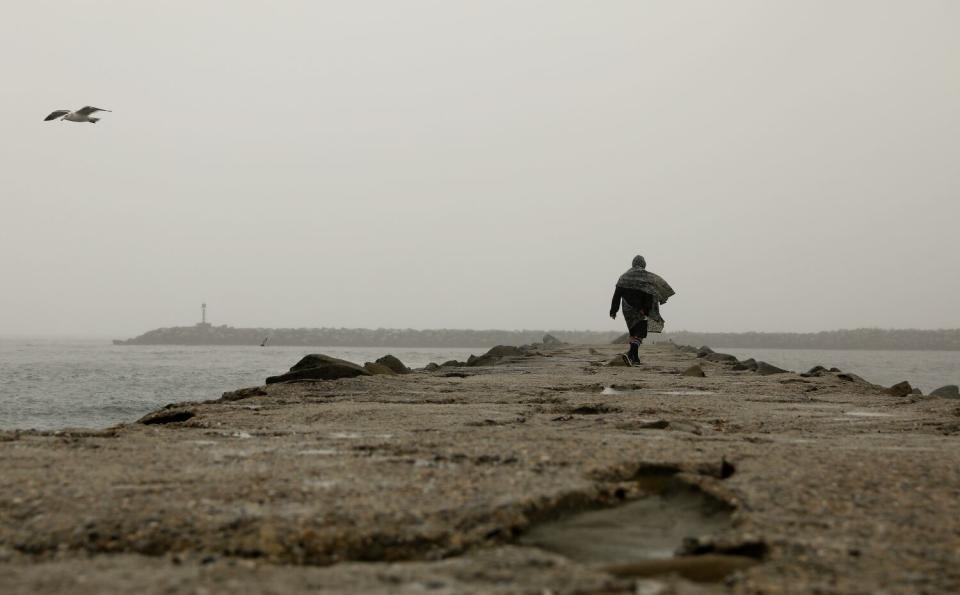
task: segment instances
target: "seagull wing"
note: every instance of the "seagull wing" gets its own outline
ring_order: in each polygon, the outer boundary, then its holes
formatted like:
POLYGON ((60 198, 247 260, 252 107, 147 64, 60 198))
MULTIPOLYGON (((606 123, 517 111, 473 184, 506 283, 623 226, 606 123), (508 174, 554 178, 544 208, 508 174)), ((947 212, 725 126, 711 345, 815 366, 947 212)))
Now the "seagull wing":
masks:
POLYGON ((108 112, 112 110, 108 110, 91 106, 86 106, 74 112, 80 115, 89 115, 96 112, 100 111, 104 111, 108 112))
POLYGON ((43 121, 48 121, 56 119, 61 117, 71 112, 68 110, 56 110, 47 116, 43 121))

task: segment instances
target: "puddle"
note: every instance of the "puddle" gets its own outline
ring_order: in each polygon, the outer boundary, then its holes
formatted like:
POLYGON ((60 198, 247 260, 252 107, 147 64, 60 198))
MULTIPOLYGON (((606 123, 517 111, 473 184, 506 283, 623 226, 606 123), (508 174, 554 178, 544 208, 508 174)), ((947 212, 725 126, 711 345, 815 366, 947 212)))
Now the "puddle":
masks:
POLYGON ((659 560, 672 559, 687 537, 699 537, 731 529, 731 510, 728 505, 692 487, 673 481, 668 481, 665 488, 659 493, 612 508, 577 513, 558 520, 545 522, 533 528, 520 538, 520 543, 535 546, 567 557, 580 563, 595 564, 624 564, 647 560, 659 560))

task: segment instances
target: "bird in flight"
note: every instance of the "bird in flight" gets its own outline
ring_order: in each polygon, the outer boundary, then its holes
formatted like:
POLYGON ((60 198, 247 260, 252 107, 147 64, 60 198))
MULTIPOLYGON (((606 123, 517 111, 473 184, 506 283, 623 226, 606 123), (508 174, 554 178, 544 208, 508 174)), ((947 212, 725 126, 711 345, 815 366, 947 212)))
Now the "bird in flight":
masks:
POLYGON ((100 118, 90 116, 93 114, 102 111, 107 112, 112 111, 91 106, 86 106, 76 111, 66 110, 57 110, 49 114, 43 121, 48 121, 58 119, 76 122, 83 122, 96 123, 100 118))

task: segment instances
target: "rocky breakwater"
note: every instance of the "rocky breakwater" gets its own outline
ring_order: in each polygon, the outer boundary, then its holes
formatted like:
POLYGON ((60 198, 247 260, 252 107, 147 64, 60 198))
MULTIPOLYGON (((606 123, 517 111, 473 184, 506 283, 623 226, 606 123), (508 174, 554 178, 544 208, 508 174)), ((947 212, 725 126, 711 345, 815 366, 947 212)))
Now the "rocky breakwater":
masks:
POLYGON ((293 365, 295 377, 230 392, 210 401, 173 404, 137 422, 100 431, 0 432, 0 593, 354 593, 874 593, 946 593, 960 590, 956 541, 960 528, 960 407, 950 398, 898 397, 830 371, 805 377, 791 372, 764 374, 661 344, 641 348, 641 367, 606 367, 618 349, 612 346, 542 345, 493 351, 462 362, 399 374, 372 374, 364 367, 316 356, 293 365), (695 364, 704 375, 682 375, 695 364))

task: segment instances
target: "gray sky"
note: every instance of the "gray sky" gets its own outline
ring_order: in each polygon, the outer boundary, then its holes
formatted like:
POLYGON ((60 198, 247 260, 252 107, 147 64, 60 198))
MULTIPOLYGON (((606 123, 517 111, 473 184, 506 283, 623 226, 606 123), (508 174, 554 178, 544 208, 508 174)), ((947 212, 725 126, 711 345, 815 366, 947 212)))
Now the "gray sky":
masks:
POLYGON ((606 315, 614 283, 637 252, 679 292, 663 310, 670 330, 817 330, 866 326, 931 328, 960 326, 957 232, 960 179, 960 3, 949 1, 472 1, 32 1, 7 7, 0 29, 3 118, 0 122, 0 334, 102 334, 126 337, 156 327, 194 323, 206 299, 213 323, 240 326, 315 326, 621 329, 606 315), (41 121, 51 110, 89 104, 115 110, 96 125, 41 121))

